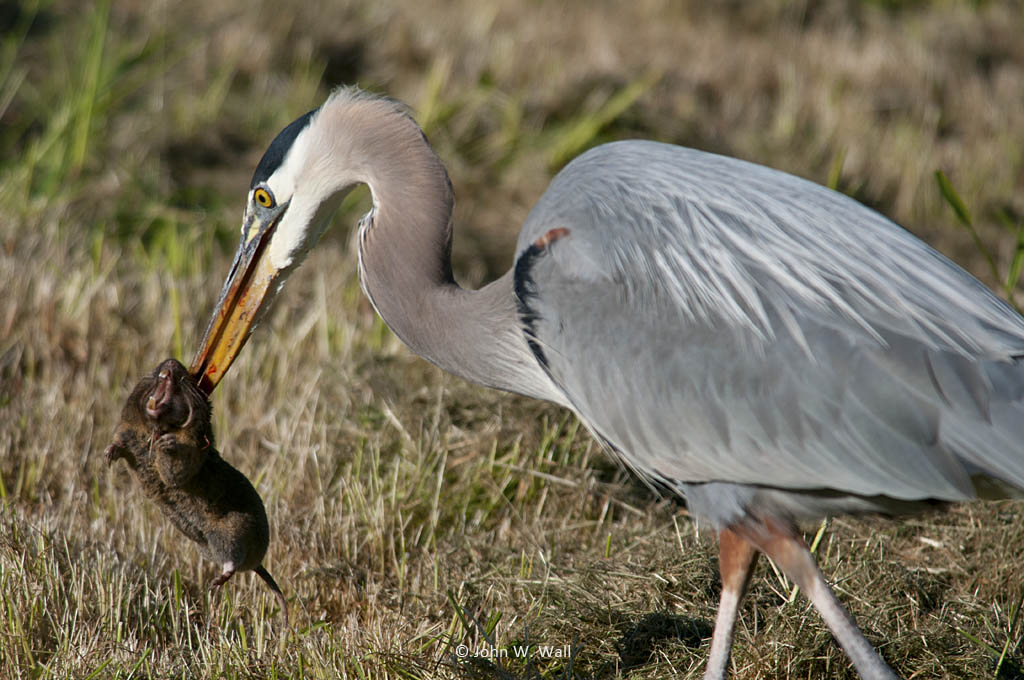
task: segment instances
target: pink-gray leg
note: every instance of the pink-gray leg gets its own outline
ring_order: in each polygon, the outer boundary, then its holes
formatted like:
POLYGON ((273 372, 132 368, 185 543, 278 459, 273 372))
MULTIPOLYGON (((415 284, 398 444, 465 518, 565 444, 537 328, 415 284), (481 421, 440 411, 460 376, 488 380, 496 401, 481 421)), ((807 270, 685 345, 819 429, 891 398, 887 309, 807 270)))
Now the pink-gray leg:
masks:
POLYGON ((730 530, 726 529, 720 532, 720 557, 719 564, 722 588, 710 651, 703 680, 724 680, 727 676, 735 624, 738 616, 740 604, 749 584, 758 553, 754 546, 730 530))
POLYGON ((898 676, 894 673, 864 636, 828 585, 803 541, 792 527, 780 525, 771 521, 732 527, 733 531, 765 554, 791 579, 802 589, 818 611, 863 680, 898 680, 898 676))

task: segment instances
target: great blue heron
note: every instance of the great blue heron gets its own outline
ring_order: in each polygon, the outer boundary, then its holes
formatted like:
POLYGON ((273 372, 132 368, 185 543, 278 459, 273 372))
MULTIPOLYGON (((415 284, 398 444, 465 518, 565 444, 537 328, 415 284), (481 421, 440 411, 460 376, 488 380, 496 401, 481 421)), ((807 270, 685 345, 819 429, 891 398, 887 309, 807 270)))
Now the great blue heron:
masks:
POLYGON ((759 551, 765 553, 807 594, 863 678, 895 677, 834 596, 797 531, 797 522, 834 513, 901 514, 948 502, 1021 495, 1024 484, 1024 319, 970 275, 883 216, 838 193, 767 167, 666 144, 632 140, 599 146, 576 158, 555 177, 520 231, 513 269, 477 291, 457 286, 450 265, 453 193, 446 171, 419 128, 400 104, 344 88, 284 129, 269 147, 252 177, 237 254, 192 371, 212 391, 286 278, 314 246, 347 191, 368 184, 374 204, 358 227, 358 258, 363 289, 387 324, 415 352, 444 369, 480 384, 555 402, 572 410, 597 438, 640 475, 675 490, 719 532, 722 591, 705 678, 725 678, 738 608, 759 551))

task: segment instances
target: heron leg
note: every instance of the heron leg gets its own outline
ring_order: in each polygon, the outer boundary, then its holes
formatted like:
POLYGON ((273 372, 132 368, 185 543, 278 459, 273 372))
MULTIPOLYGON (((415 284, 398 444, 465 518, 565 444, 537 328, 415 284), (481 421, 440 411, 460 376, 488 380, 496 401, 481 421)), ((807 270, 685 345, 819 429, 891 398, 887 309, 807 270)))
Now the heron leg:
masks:
POLYGON ((749 542, 729 529, 725 529, 720 532, 720 552, 719 565, 722 587, 719 605, 708 659, 703 680, 726 680, 735 624, 738 616, 740 603, 748 587, 758 553, 757 549, 749 542))
POLYGON ((865 637, 828 585, 805 544, 794 528, 771 521, 731 527, 733 531, 749 541, 781 568, 783 572, 801 588, 818 611, 863 680, 899 680, 897 676, 865 637))

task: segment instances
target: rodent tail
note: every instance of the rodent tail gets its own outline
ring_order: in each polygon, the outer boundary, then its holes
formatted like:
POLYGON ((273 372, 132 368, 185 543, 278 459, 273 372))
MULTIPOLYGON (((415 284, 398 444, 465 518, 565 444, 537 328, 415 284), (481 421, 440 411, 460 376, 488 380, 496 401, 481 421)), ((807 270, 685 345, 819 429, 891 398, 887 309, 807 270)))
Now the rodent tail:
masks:
POLYGON ((268 586, 274 593, 280 605, 287 625, 289 618, 288 607, 286 599, 278 585, 269 572, 260 564, 254 571, 268 586))

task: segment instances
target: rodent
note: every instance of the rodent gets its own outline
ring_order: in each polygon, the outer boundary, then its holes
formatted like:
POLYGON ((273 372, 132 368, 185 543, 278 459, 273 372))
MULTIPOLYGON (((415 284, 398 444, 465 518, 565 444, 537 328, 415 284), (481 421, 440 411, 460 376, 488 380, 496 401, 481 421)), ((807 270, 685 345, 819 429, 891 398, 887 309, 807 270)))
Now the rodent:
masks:
POLYGON ((288 611, 286 598, 273 578, 261 564, 269 545, 269 525, 262 500, 247 478, 223 459, 215 448, 211 420, 212 411, 208 396, 198 388, 185 366, 173 359, 167 359, 135 386, 122 411, 121 420, 105 453, 108 465, 121 458, 125 459, 147 496, 154 501, 169 520, 189 538, 197 543, 203 556, 221 566, 223 571, 211 583, 211 589, 218 589, 238 571, 253 571, 274 591, 287 623, 288 611))

